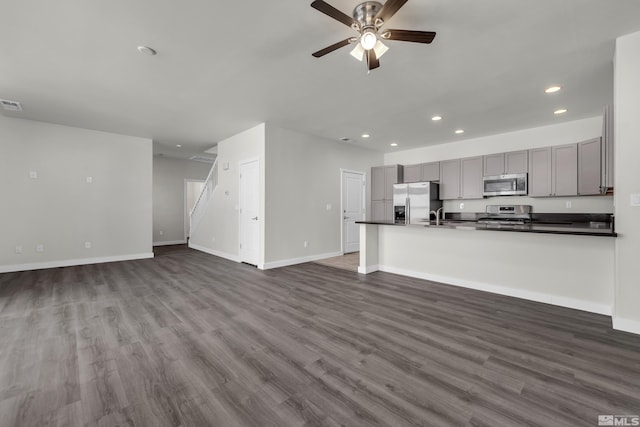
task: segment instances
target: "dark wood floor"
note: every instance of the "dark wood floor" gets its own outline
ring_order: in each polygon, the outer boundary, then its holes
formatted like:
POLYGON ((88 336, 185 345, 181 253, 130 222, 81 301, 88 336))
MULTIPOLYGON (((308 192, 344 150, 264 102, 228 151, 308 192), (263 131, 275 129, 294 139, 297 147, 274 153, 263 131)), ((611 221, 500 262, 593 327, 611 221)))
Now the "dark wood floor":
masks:
POLYGON ((640 414, 640 337, 612 330, 607 317, 382 273, 363 275, 313 263, 264 271, 179 247, 158 249, 155 259, 6 274, 0 274, 0 426, 254 426, 353 425, 358 426, 453 425, 502 426, 533 425, 556 426, 597 425, 597 414, 640 414))

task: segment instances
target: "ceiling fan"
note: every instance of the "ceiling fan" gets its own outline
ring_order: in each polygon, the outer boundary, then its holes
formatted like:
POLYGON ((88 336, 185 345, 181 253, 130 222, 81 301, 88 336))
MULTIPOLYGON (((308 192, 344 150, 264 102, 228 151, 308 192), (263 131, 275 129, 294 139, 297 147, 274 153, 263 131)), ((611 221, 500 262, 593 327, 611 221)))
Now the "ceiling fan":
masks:
POLYGON ((380 66, 379 59, 388 49, 380 40, 395 40, 430 44, 435 37, 436 32, 390 29, 381 29, 386 23, 408 0, 387 0, 384 5, 376 1, 366 1, 356 6, 351 17, 322 0, 316 0, 311 3, 311 7, 352 28, 360 34, 356 37, 351 37, 331 45, 312 54, 316 59, 352 43, 357 43, 350 55, 361 61, 366 58, 368 71, 375 69, 380 66))

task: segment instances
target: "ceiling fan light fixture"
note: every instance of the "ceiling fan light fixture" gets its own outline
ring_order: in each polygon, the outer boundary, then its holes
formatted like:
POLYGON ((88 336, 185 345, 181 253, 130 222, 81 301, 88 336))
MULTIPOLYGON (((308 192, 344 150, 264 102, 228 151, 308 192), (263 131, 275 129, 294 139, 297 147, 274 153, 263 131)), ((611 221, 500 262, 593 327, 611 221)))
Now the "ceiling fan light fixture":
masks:
POLYGON ((388 47, 385 45, 379 40, 378 39, 373 49, 378 59, 388 50, 388 47))
POLYGON ((350 54, 359 61, 363 61, 364 55, 365 50, 364 49, 360 43, 357 43, 354 48, 351 52, 350 54))
POLYGON ((374 31, 370 29, 368 29, 363 32, 360 39, 360 43, 363 49, 368 50, 373 49, 378 41, 377 37, 374 31))

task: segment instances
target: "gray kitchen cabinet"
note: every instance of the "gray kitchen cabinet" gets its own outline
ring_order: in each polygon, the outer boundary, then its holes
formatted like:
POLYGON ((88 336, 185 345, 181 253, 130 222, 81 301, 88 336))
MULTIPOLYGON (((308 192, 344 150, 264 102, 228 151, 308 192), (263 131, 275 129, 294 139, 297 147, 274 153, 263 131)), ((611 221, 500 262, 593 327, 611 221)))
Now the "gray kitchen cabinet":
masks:
POLYGON ((471 199, 482 198, 483 157, 473 157, 471 158, 457 159, 444 161, 440 162, 440 200, 463 199, 471 199))
POLYGON ((529 196, 534 197, 565 196, 576 196, 578 187, 578 171, 577 144, 570 144, 566 145, 541 148, 529 150, 529 196))
POLYGON ((601 151, 601 192, 604 194, 614 189, 614 165, 613 158, 614 140, 613 117, 613 105, 607 105, 604 110, 602 136, 601 151))
POLYGON ((578 177, 577 144, 567 144, 569 145, 556 146, 552 147, 552 187, 554 196, 574 196, 578 194, 578 177))
POLYGON ((578 143, 577 147, 578 175, 578 187, 577 191, 578 195, 594 195, 601 194, 602 185, 601 162, 601 138, 599 137, 578 143))
POLYGON ((385 200, 385 170, 383 165, 378 167, 371 167, 371 174, 372 178, 371 180, 372 184, 371 193, 371 200, 385 200))
POLYGON ((405 183, 417 182, 422 181, 422 164, 416 164, 404 166, 404 171, 403 175, 405 183))
POLYGON ((500 175, 504 174, 505 166, 505 153, 495 153, 497 154, 486 155, 483 157, 484 169, 484 176, 491 176, 500 175))
POLYGON ((460 167, 461 171, 460 182, 460 198, 465 199, 479 199, 483 198, 483 157, 477 157, 460 159, 460 167))
POLYGON ((529 151, 525 150, 518 151, 508 152, 504 154, 505 158, 505 174, 528 173, 528 152, 529 151))
POLYGON ((393 209, 392 205, 393 191, 393 184, 402 182, 403 178, 403 165, 390 165, 384 166, 372 167, 371 172, 372 179, 371 196, 372 199, 371 220, 376 221, 388 221, 393 220, 393 209))
POLYGON ((483 159, 484 176, 490 176, 506 174, 527 173, 528 171, 528 151, 522 150, 523 151, 518 151, 503 153, 498 153, 484 156, 483 159))
POLYGON ((551 147, 546 147, 529 150, 528 161, 529 165, 528 168, 529 172, 528 181, 528 195, 531 197, 548 197, 553 195, 552 190, 552 160, 551 162, 552 152, 551 147))
POLYGON ((440 199, 443 200, 458 199, 460 196, 460 159, 453 159, 455 160, 440 161, 440 184, 439 191, 440 199))
POLYGON ((440 162, 432 162, 428 163, 422 163, 422 172, 421 181, 439 181, 440 177, 440 162))

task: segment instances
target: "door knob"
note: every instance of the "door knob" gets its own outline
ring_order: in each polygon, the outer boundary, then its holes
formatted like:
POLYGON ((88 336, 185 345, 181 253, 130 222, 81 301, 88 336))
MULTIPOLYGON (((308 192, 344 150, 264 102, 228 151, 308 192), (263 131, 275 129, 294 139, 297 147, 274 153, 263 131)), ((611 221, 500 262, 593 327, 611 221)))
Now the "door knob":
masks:
POLYGON ((345 216, 344 215, 343 219, 348 219, 351 217, 345 216))
POLYGON ((258 219, 257 215, 256 217, 251 218, 252 220, 257 221, 258 219))

